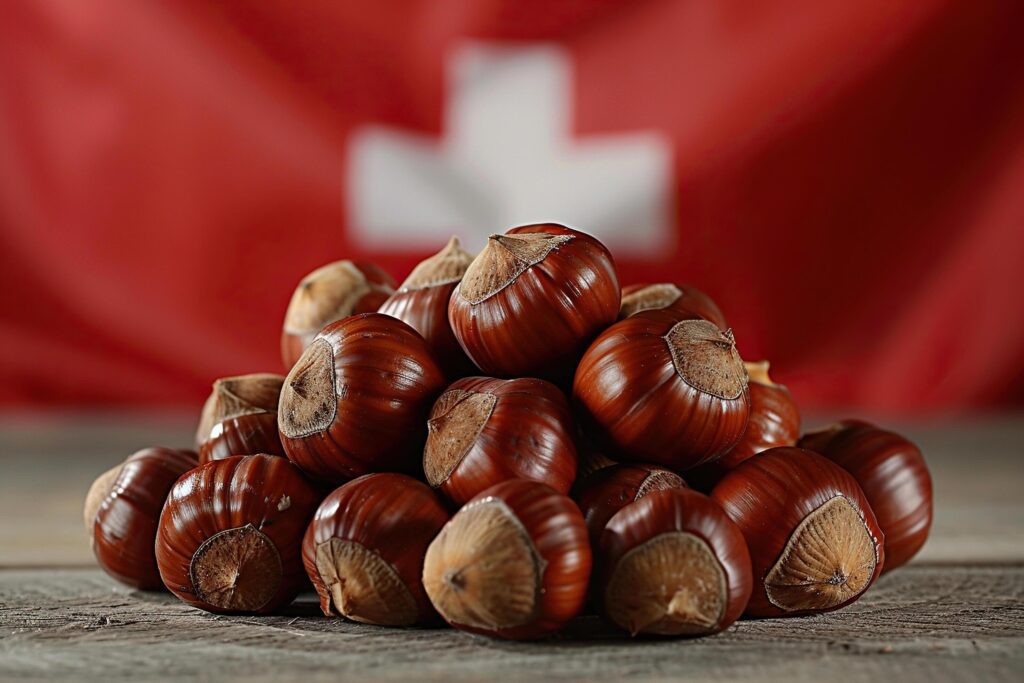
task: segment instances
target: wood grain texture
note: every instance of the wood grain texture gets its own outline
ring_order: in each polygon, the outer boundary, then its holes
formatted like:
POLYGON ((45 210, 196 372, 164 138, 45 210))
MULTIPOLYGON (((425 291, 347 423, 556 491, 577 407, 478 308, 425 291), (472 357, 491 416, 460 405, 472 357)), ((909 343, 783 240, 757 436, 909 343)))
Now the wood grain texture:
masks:
MULTIPOLYGON (((1024 420, 1019 417, 939 424, 885 425, 907 435, 921 446, 934 476, 936 511, 932 536, 916 563, 880 578, 862 600, 839 612, 801 619, 741 622, 719 636, 693 641, 628 640, 595 617, 577 618, 566 634, 542 643, 493 642, 445 629, 397 631, 320 618, 313 594, 276 617, 216 617, 190 608, 169 596, 138 593, 114 583, 95 568, 81 525, 81 506, 91 479, 142 446, 189 446, 195 424, 190 417, 82 416, 71 418, 0 416, 0 675, 0 680, 155 681, 169 678, 262 681, 479 681, 488 680, 625 681, 784 680, 788 683, 846 681, 1024 681, 1024 458, 1020 457, 1024 420)), ((829 419, 805 419, 808 429, 828 423, 829 419)))
POLYGON ((493 680, 603 680, 612 681, 723 680, 852 681, 1019 680, 1024 670, 1024 566, 975 567, 911 566, 881 579, 862 600, 843 611, 802 619, 743 621, 719 636, 690 641, 629 640, 594 617, 579 617, 565 634, 543 643, 494 642, 447 629, 386 629, 319 617, 312 594, 293 606, 287 615, 271 617, 218 617, 195 610, 167 595, 138 593, 119 586, 96 570, 0 570, 0 678, 91 681, 112 680, 164 680, 171 674, 184 679, 340 681, 443 680, 447 682, 493 680))

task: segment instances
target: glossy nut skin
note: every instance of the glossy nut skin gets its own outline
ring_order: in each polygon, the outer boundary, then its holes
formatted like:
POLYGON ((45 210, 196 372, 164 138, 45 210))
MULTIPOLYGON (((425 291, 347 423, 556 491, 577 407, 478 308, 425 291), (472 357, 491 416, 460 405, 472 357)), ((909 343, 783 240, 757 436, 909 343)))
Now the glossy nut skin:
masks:
POLYGON ((654 491, 619 510, 609 521, 601 533, 597 553, 597 561, 601 585, 605 587, 612 571, 625 554, 662 534, 679 531, 695 535, 707 544, 724 573, 727 597, 721 618, 707 633, 716 633, 725 630, 743 614, 752 593, 753 583, 750 554, 744 536, 736 525, 714 501, 704 494, 685 488, 673 488, 654 491))
POLYGON ((435 359, 450 380, 478 373, 477 368, 466 355, 455 336, 448 319, 448 307, 451 296, 472 259, 471 255, 462 250, 457 239, 453 238, 442 251, 420 263, 396 292, 389 297, 379 308, 379 312, 392 316, 406 323, 423 336, 435 359))
POLYGON ((281 580, 270 599, 251 613, 269 614, 292 600, 307 582, 301 558, 302 539, 308 523, 320 501, 320 495, 295 466, 286 459, 267 455, 232 456, 207 463, 184 474, 172 488, 161 515, 156 543, 156 557, 162 580, 169 590, 190 605, 210 612, 221 613, 231 612, 208 602, 198 595, 192 579, 191 570, 193 558, 205 541, 223 531, 253 526, 272 542, 280 558, 281 580))
POLYGON ((709 495, 738 526, 746 539, 752 562, 754 586, 745 614, 755 617, 797 616, 840 608, 858 599, 863 592, 844 602, 826 610, 784 611, 769 599, 764 582, 771 569, 779 559, 791 536, 808 515, 836 496, 841 496, 854 505, 872 540, 877 560, 868 580, 865 589, 878 577, 885 562, 883 533, 862 490, 850 474, 818 454, 800 448, 778 447, 766 451, 742 463, 723 477, 709 495))
MULTIPOLYGON (((292 313, 292 308, 298 305, 294 300, 298 297, 293 294, 293 301, 290 305, 281 337, 281 346, 282 360, 285 368, 291 368, 321 329, 330 323, 347 316, 375 312, 394 292, 397 284, 392 276, 375 264, 364 262, 344 262, 354 267, 365 280, 367 286, 366 292, 354 300, 350 310, 332 312, 324 311, 315 322, 300 329, 290 329, 286 322, 292 313)), ((322 268, 307 275, 299 285, 299 289, 303 288, 311 279, 315 279, 322 268)), ((336 264, 328 264, 327 268, 336 264)))
POLYGON ((926 542, 931 528, 933 509, 932 481, 922 453, 912 442, 897 434, 859 420, 845 420, 829 428, 807 434, 798 442, 801 447, 820 453, 850 472, 862 487, 884 533, 886 561, 883 572, 903 565, 916 555, 926 542))
POLYGON ((237 376, 219 378, 213 383, 212 390, 202 409, 196 436, 196 441, 201 463, 234 455, 267 454, 284 456, 284 450, 277 432, 277 408, 284 376, 268 373, 256 373, 237 376))
POLYGON ((615 460, 611 459, 602 448, 592 443, 586 435, 578 431, 577 443, 578 447, 578 455, 577 482, 581 482, 594 473, 602 469, 618 464, 615 460))
POLYGON ((201 463, 222 459, 234 455, 246 455, 263 454, 284 457, 285 451, 279 436, 277 422, 277 413, 273 412, 248 415, 228 419, 216 424, 209 438, 200 447, 199 455, 201 463))
POLYGON ((524 378, 507 380, 483 377, 472 377, 459 380, 449 386, 435 404, 428 423, 428 438, 424 453, 424 468, 427 474, 427 481, 456 505, 462 505, 484 490, 507 479, 523 478, 543 482, 560 493, 567 494, 576 477, 577 455, 573 437, 574 427, 568 402, 564 394, 550 382, 534 378, 524 378), (457 408, 452 410, 452 403, 468 396, 481 394, 493 397, 493 405, 487 418, 449 475, 439 482, 431 474, 438 469, 438 444, 449 428, 445 420, 459 418, 457 408))
MULTIPOLYGON (((477 628, 449 620, 452 626, 470 632, 504 639, 517 640, 535 639, 557 631, 580 612, 585 602, 592 565, 592 554, 582 516, 573 501, 543 484, 527 480, 517 479, 502 482, 484 491, 463 508, 462 514, 474 504, 494 499, 505 505, 515 516, 539 557, 542 568, 541 583, 537 592, 538 603, 529 623, 511 628, 499 629, 477 628)), ((425 583, 428 569, 425 564, 425 583)))
POLYGON ((133 454, 111 472, 108 479, 101 478, 90 492, 91 501, 87 500, 86 523, 93 551, 99 564, 110 576, 127 585, 143 590, 162 590, 164 586, 159 574, 154 548, 160 514, 167 496, 175 482, 180 476, 198 465, 197 455, 192 451, 163 448, 146 448, 133 454))
POLYGON ((499 377, 532 376, 555 380, 564 379, 594 336, 617 318, 619 309, 620 290, 611 254, 600 242, 588 235, 557 224, 540 224, 514 228, 502 236, 492 236, 487 248, 476 259, 481 262, 505 238, 539 233, 570 238, 494 293, 476 302, 466 297, 467 282, 474 271, 475 262, 451 297, 448 313, 452 329, 469 358, 486 374, 499 377))
POLYGON ((304 566, 320 598, 321 609, 326 616, 337 616, 339 612, 317 567, 316 559, 317 547, 333 538, 355 542, 382 558, 399 576, 418 607, 417 623, 427 623, 438 619, 422 586, 423 559, 429 544, 451 516, 436 494, 420 481, 404 475, 391 473, 377 473, 362 476, 343 485, 327 496, 316 512, 305 533, 302 550, 304 566))
POLYGON ((799 437, 801 420, 799 410, 791 394, 785 386, 771 382, 767 376, 767 363, 745 363, 750 379, 749 386, 751 406, 747 427, 739 443, 732 449, 718 459, 690 471, 689 480, 694 487, 702 491, 709 491, 724 474, 754 455, 770 448, 795 445, 799 437), (757 369, 762 365, 764 369, 762 374, 757 369))
MULTIPOLYGON (((741 390, 734 396, 717 396, 697 388, 677 372, 673 355, 666 340, 677 324, 701 319, 669 309, 642 311, 613 325, 598 336, 579 362, 573 385, 573 395, 581 423, 595 438, 603 442, 615 460, 658 463, 681 473, 726 454, 738 443, 746 427, 750 409, 749 390, 744 376, 741 390)), ((700 323, 716 330, 711 323, 700 323)))
POLYGON ((656 465, 640 464, 614 464, 595 471, 578 483, 573 495, 584 517, 592 543, 596 546, 607 523, 619 510, 655 491, 676 488, 684 488, 688 485, 682 478, 670 470, 656 465))
POLYGON ((622 290, 622 304, 620 310, 620 320, 643 310, 669 308, 700 317, 714 323, 723 330, 728 329, 728 325, 724 315, 719 307, 710 296, 693 285, 669 283, 649 284, 644 283, 625 286, 622 290), (640 301, 644 299, 648 299, 644 304, 640 301))
POLYGON ((377 313, 369 313, 347 318, 328 325, 307 349, 286 378, 278 413, 280 435, 288 458, 318 482, 338 484, 373 471, 417 472, 426 434, 426 418, 432 404, 444 387, 444 375, 433 359, 425 342, 411 327, 392 317, 377 313), (324 418, 308 429, 297 429, 292 417, 301 406, 303 398, 294 388, 303 381, 302 374, 310 368, 326 373, 324 380, 333 382, 333 389, 323 405, 315 406, 324 418))
POLYGON ((391 296, 380 308, 379 312, 392 316, 408 324, 421 334, 427 342, 434 356, 448 378, 458 378, 477 372, 477 368, 466 355, 452 331, 447 315, 448 307, 451 295, 459 283, 455 282, 418 290, 404 291, 400 290, 391 296))

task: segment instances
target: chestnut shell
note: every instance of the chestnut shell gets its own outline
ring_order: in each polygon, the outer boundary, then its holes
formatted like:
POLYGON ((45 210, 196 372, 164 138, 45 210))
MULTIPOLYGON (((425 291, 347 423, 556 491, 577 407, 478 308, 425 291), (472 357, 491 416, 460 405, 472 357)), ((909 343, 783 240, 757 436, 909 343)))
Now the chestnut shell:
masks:
POLYGON ((286 378, 278 413, 280 435, 288 458, 316 480, 337 484, 373 471, 417 472, 426 434, 426 419, 432 403, 444 387, 444 375, 433 359, 423 338, 406 324, 392 317, 377 313, 369 313, 347 318, 328 325, 307 349, 286 378), (305 404, 302 393, 311 389, 329 393, 316 408, 315 425, 305 429, 294 417, 305 404), (309 383, 304 378, 304 373, 314 375, 309 383))
MULTIPOLYGON (((357 300, 349 314, 354 315, 375 312, 394 291, 397 284, 391 275, 375 264, 360 261, 352 263, 365 277, 370 287, 369 291, 357 300)), ((311 330, 304 332, 291 332, 283 328, 281 338, 282 360, 285 368, 291 368, 318 333, 320 330, 311 330)), ((339 318, 323 319, 322 328, 339 318)))
POLYGON ((477 369, 461 347, 452 330, 448 317, 448 308, 452 293, 458 285, 457 281, 418 289, 400 290, 393 294, 381 305, 379 312, 396 318, 406 323, 423 336, 436 360, 448 378, 452 379, 476 373, 477 369))
POLYGON ((201 463, 222 459, 234 455, 244 455, 263 454, 283 457, 286 455, 278 431, 276 411, 266 413, 250 414, 224 420, 214 425, 211 435, 200 447, 199 454, 201 463))
POLYGON ((542 482, 563 494, 567 494, 576 477, 577 455, 573 437, 574 427, 568 402, 564 394, 550 382, 534 378, 523 378, 507 380, 483 377, 471 377, 459 380, 449 386, 435 404, 428 423, 428 438, 424 454, 424 465, 428 473, 428 483, 434 485, 429 473, 437 465, 430 460, 435 457, 433 445, 442 441, 443 421, 455 412, 451 403, 475 394, 493 396, 493 405, 483 424, 447 477, 436 486, 455 505, 462 505, 485 489, 507 479, 523 478, 542 482))
POLYGON ((916 445, 900 435, 859 420, 846 420, 821 431, 809 433, 800 439, 799 446, 819 453, 849 471, 861 486, 885 536, 885 572, 903 565, 919 552, 927 540, 931 527, 933 511, 932 480, 922 453, 916 445))
POLYGON ((614 568, 626 553, 662 534, 678 531, 694 534, 707 544, 724 573, 726 600, 721 618, 708 633, 716 633, 726 629, 739 618, 748 604, 753 588, 751 560, 746 541, 740 530, 718 505, 707 496, 687 488, 674 488, 653 491, 622 508, 608 522, 601 533, 597 554, 602 587, 606 585, 614 568))
POLYGON ((763 452, 747 460, 725 475, 709 494, 739 527, 747 541, 752 563, 754 586, 745 614, 757 617, 782 616, 797 616, 838 609, 857 600, 879 575, 885 562, 884 537, 866 497, 854 478, 840 467, 814 452, 794 447, 778 447, 763 452), (768 597, 765 581, 770 571, 780 558, 791 537, 807 516, 840 495, 854 506, 870 537, 874 548, 875 564, 864 588, 850 599, 826 609, 785 610, 774 604, 768 597))
POLYGON ((188 472, 179 479, 171 490, 161 515, 156 541, 156 558, 162 580, 169 590, 192 606, 214 613, 232 612, 204 600, 198 593, 192 578, 193 559, 205 542, 221 532, 252 527, 270 541, 279 558, 281 570, 280 582, 266 603, 247 612, 267 614, 290 602, 307 582, 300 554, 303 534, 320 500, 319 494, 288 459, 266 455, 232 456, 207 463, 188 472))
MULTIPOLYGON (((510 229, 505 236, 517 236, 540 233, 571 238, 552 250, 540 261, 529 266, 509 283, 474 304, 462 292, 473 266, 451 296, 448 313, 453 332, 468 356, 486 374, 501 377, 535 376, 558 381, 566 378, 593 337, 618 316, 620 291, 612 255, 598 240, 584 233, 556 224, 537 224, 510 229)), ((503 236, 491 235, 492 244, 503 236)))
POLYGON ((656 465, 642 464, 614 464, 595 471, 579 482, 573 496, 580 508, 585 520, 592 543, 596 545, 608 521, 622 508, 655 491, 676 488, 684 488, 688 485, 681 477, 670 470, 656 465))
POLYGON ((784 385, 761 381, 751 370, 763 365, 765 380, 767 376, 767 364, 745 363, 750 375, 749 387, 751 407, 747 426, 742 437, 737 445, 721 457, 689 472, 689 479, 694 487, 702 491, 709 491, 724 474, 754 455, 770 448, 795 445, 799 436, 801 419, 799 410, 788 389, 784 385))
POLYGON ((573 395, 582 422, 596 438, 604 442, 613 459, 657 463, 682 472, 720 457, 738 443, 746 427, 750 408, 749 388, 737 355, 728 360, 740 390, 735 396, 716 395, 693 385, 677 371, 668 336, 681 324, 704 325, 722 339, 705 342, 713 345, 732 344, 730 334, 718 331, 710 321, 669 309, 643 311, 612 325, 596 338, 579 363, 573 386, 573 395))
POLYGON ((100 494, 97 510, 88 526, 92 548, 99 564, 110 576, 127 585, 143 590, 163 590, 164 586, 159 573, 154 547, 160 515, 169 492, 180 476, 198 465, 197 455, 193 451, 162 448, 146 448, 131 455, 120 465, 116 475, 104 491, 89 492, 100 494))
POLYGON ((687 314, 696 315, 713 323, 724 330, 729 328, 724 315, 719 307, 711 297, 693 285, 669 283, 651 284, 644 283, 625 286, 622 290, 622 304, 620 310, 620 319, 645 310, 668 308, 687 314), (646 306, 639 305, 631 301, 638 294, 652 288, 658 288, 671 291, 673 296, 677 290, 678 297, 665 302, 661 297, 657 297, 646 306))
POLYGON ((305 533, 302 549, 303 563, 318 595, 323 613, 328 616, 338 614, 332 607, 330 591, 318 571, 316 561, 317 546, 334 538, 355 542, 382 558, 399 576, 418 606, 418 620, 421 624, 438 618, 422 586, 423 559, 429 544, 451 516, 436 494, 422 482, 404 475, 391 473, 376 473, 362 476, 343 485, 327 496, 317 510, 305 533))
POLYGON ((485 629, 449 621, 452 626, 470 632, 511 640, 535 639, 557 631, 580 612, 585 601, 592 564, 592 554, 582 516, 577 507, 569 498, 538 482, 520 479, 503 481, 484 491, 467 504, 456 516, 478 503, 493 499, 501 501, 515 516, 539 557, 542 566, 541 581, 537 595, 538 602, 530 623, 511 628, 485 629))

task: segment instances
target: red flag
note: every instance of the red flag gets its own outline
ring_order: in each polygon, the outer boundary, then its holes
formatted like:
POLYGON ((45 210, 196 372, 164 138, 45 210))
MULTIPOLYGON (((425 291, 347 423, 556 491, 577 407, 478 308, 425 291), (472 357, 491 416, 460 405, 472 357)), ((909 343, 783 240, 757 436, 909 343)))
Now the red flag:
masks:
POLYGON ((623 282, 673 280, 698 284, 724 308, 745 358, 770 358, 774 373, 809 410, 848 407, 904 412, 983 408, 1024 402, 1024 56, 1024 7, 1019 3, 741 2, 494 2, 476 3, 285 3, 17 3, 0 23, 0 349, 0 403, 9 406, 95 403, 168 404, 198 401, 216 376, 279 368, 277 334, 291 290, 303 274, 332 259, 357 258, 378 262, 398 278, 455 232, 476 248, 487 234, 532 220, 558 220, 596 234, 614 250, 623 282))

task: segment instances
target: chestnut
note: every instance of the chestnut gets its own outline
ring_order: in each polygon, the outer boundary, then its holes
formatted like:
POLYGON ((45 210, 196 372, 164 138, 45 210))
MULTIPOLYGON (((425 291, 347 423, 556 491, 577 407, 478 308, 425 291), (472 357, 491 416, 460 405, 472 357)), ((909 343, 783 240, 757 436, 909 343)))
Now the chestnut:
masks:
POLYGON ((800 424, 800 415, 798 407, 786 387, 770 380, 768 361, 744 362, 748 377, 751 407, 746 429, 739 443, 728 452, 716 460, 701 466, 689 472, 688 477, 697 490, 707 491, 728 471, 755 454, 773 447, 795 445, 799 436, 800 424))
POLYGON ((162 590, 164 586, 159 574, 154 549, 159 517, 166 498, 174 483, 181 475, 198 465, 197 454, 191 451, 162 448, 146 448, 131 455, 123 462, 97 478, 87 494, 84 509, 84 522, 93 552, 99 564, 110 576, 127 585, 143 590, 162 590))
POLYGON ((573 438, 573 424, 567 399, 557 387, 542 379, 526 378, 506 380, 482 377, 460 379, 448 387, 435 403, 431 412, 423 458, 423 469, 428 483, 457 505, 462 505, 485 489, 506 479, 521 478, 544 482, 560 493, 567 494, 576 476, 577 456, 573 438))
POLYGON ((448 312, 452 330, 469 357, 485 374, 504 377, 527 376, 561 379, 569 375, 580 355, 594 336, 618 317, 620 292, 611 254, 598 240, 584 233, 556 224, 537 224, 515 228, 502 235, 491 235, 483 251, 473 260, 451 298, 448 312))
POLYGON ((286 312, 281 339, 282 360, 285 368, 291 368, 316 335, 328 324, 354 314, 374 312, 393 294, 396 284, 393 278, 378 266, 370 263, 341 260, 323 266, 306 275, 300 282, 293 294, 286 312))
POLYGON ((323 613, 328 616, 342 616, 354 621, 387 626, 407 626, 437 618, 422 586, 423 559, 429 544, 448 520, 449 514, 434 492, 422 482, 401 474, 380 473, 365 475, 339 487, 321 503, 306 531, 302 548, 303 563, 319 596, 323 613))
POLYGON ((429 546, 424 560, 423 584, 434 607, 449 624, 466 631, 507 639, 531 639, 556 631, 576 615, 584 604, 592 561, 591 551, 582 515, 570 499, 542 483, 513 478, 485 490, 456 513, 429 546))
POLYGON ((592 474, 602 469, 618 464, 616 461, 608 457, 604 450, 591 443, 589 439, 584 435, 578 435, 578 457, 577 482, 581 482, 592 474))
POLYGON ((776 447, 752 457, 726 474, 711 491, 711 496, 738 526, 746 539, 750 553, 755 585, 745 614, 756 617, 801 615, 837 609, 856 600, 878 576, 884 563, 883 534, 861 488, 850 474, 824 457, 807 450, 793 447, 776 447))
POLYGON ((464 250, 456 237, 452 237, 444 249, 418 264, 395 293, 381 305, 379 312, 392 316, 408 324, 423 336, 434 357, 450 379, 476 373, 476 368, 466 355, 452 331, 448 318, 448 305, 452 294, 474 257, 464 250))
POLYGON ((746 427, 750 406, 747 376, 730 331, 723 331, 710 321, 669 309, 641 311, 607 328, 586 351, 576 371, 572 392, 584 424, 605 441, 616 459, 657 463, 682 472, 723 455, 738 443, 746 427))
POLYGON ((594 472, 579 482, 573 496, 581 509, 592 543, 595 547, 607 522, 622 508, 654 491, 687 487, 686 483, 679 475, 662 467, 644 464, 614 464, 594 472))
POLYGON ((685 488, 657 490, 624 507, 613 516, 601 534, 597 558, 601 578, 603 611, 610 620, 633 635, 694 636, 713 634, 725 630, 742 614, 752 593, 751 560, 743 534, 721 508, 705 495, 685 488))
POLYGON ((645 310, 672 308, 708 320, 724 330, 729 328, 723 313, 715 302, 705 293, 692 285, 668 283, 659 283, 655 284, 634 284, 623 288, 619 316, 620 320, 645 310))
POLYGON ((300 553, 304 531, 320 500, 318 493, 288 459, 266 455, 250 455, 211 461, 186 473, 173 486, 161 513, 155 547, 160 576, 168 589, 184 601, 208 612, 268 614, 291 601, 306 582, 300 553))
POLYGON ((197 445, 201 463, 234 455, 266 454, 285 456, 277 428, 277 407, 284 376, 262 373, 223 378, 214 381, 212 392, 203 407, 197 437, 197 445))
POLYGON ((906 563, 921 549, 928 537, 932 521, 932 481, 922 453, 912 442, 897 434, 858 420, 845 420, 825 429, 807 434, 800 439, 799 446, 821 454, 850 472, 861 486, 885 536, 885 563, 883 571, 888 571, 906 563))
POLYGON ((444 377, 421 336, 403 322, 381 313, 366 313, 331 323, 314 339, 285 379, 278 410, 280 436, 288 458, 316 480, 336 484, 373 471, 415 471, 426 435, 426 418, 433 401, 444 387, 444 377))

